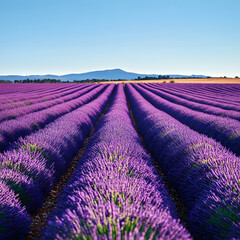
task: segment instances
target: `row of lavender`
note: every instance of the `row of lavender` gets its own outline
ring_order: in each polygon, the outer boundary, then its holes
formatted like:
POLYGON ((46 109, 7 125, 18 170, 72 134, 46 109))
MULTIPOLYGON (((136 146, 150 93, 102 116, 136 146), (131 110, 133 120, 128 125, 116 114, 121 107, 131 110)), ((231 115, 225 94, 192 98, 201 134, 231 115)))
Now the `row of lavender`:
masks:
MULTIPOLYGON (((69 95, 72 93, 79 91, 79 90, 90 86, 91 85, 82 85, 78 86, 75 86, 67 87, 63 89, 52 91, 51 92, 47 91, 42 94, 38 97, 36 97, 35 93, 32 93, 33 96, 35 96, 35 100, 34 98, 33 100, 31 96, 27 96, 27 99, 8 104, 2 104, 0 105, 1 117, 1 121, 5 119, 2 119, 3 115, 6 115, 5 120, 7 116, 7 113, 10 117, 12 113, 16 118, 15 113, 16 112, 20 110, 18 109, 25 109, 31 112, 27 109, 31 109, 32 107, 36 108, 35 112, 36 111, 38 110, 37 105, 42 106, 40 105, 46 102, 55 102, 52 100, 57 100, 62 97, 69 95)), ((26 97, 26 96, 23 92, 22 95, 26 97)), ((67 101, 68 99, 64 100, 67 101)), ((20 95, 19 98, 21 98, 20 95)))
MULTIPOLYGON (((166 85, 160 84, 145 84, 148 86, 152 86, 156 89, 160 89, 166 92, 194 102, 206 104, 218 107, 225 109, 233 110, 237 110, 239 109, 239 105, 240 99, 235 95, 231 95, 227 94, 230 90, 229 84, 221 84, 221 88, 217 89, 215 83, 212 88, 210 84, 175 84, 170 87, 166 85), (194 91, 189 87, 193 85, 201 90, 196 90, 194 91), (203 92, 203 88, 208 90, 203 92), (221 92, 220 96, 217 95, 221 92)), ((237 93, 239 93, 240 89, 235 85, 233 86, 236 86, 234 90, 237 93)))
POLYGON ((135 88, 149 101, 156 107, 165 112, 166 112, 176 119, 188 126, 194 130, 217 140, 224 146, 228 148, 232 151, 238 155, 240 155, 240 122, 237 120, 225 117, 222 117, 211 114, 207 114, 202 112, 193 110, 184 106, 171 102, 159 96, 158 92, 153 90, 150 91, 136 84, 133 84, 134 88, 135 88), (157 95, 153 93, 153 91, 157 93, 157 95))
MULTIPOLYGON (((144 84, 138 84, 141 86, 145 88, 167 100, 194 110, 223 117, 226 117, 238 120, 240 120, 240 107, 239 105, 235 107, 235 110, 225 109, 221 107, 212 106, 206 103, 199 103, 185 99, 181 97, 176 96, 176 95, 165 92, 161 89, 154 87, 150 87, 144 84)), ((223 105, 222 103, 221 106, 223 105)))
POLYGON ((84 153, 83 157, 79 160, 77 169, 62 194, 56 208, 52 214, 42 239, 134 239, 191 239, 190 235, 180 222, 173 205, 161 179, 153 165, 152 159, 145 151, 137 134, 132 124, 123 87, 123 85, 118 85, 114 98, 109 110, 99 123, 88 147, 84 153))
POLYGON ((176 92, 181 93, 183 92, 203 99, 217 99, 218 101, 222 101, 226 100, 227 101, 232 100, 238 102, 240 101, 239 96, 238 91, 239 93, 240 88, 238 84, 206 84, 200 83, 202 84, 174 84, 174 86, 166 86, 168 85, 160 86, 164 89, 172 90, 176 92))
MULTIPOLYGON (((185 213, 190 230, 197 239, 237 239, 240 235, 240 186, 239 182, 240 176, 240 159, 214 140, 198 133, 192 130, 188 127, 166 113, 156 108, 145 99, 147 98, 154 102, 158 102, 158 96, 152 96, 141 89, 127 84, 126 88, 138 129, 143 137, 147 147, 157 160, 167 177, 169 182, 177 191, 183 202, 185 209, 185 213)), ((161 104, 159 103, 159 109, 161 104)))
POLYGON ((104 85, 105 90, 98 98, 83 106, 65 115, 53 122, 43 129, 38 131, 15 143, 15 148, 0 155, 0 232, 0 239, 21 239, 29 230, 31 221, 29 213, 36 211, 42 204, 46 196, 69 165, 72 158, 83 145, 85 139, 92 129, 107 103, 113 91, 114 86, 108 86, 104 85))
POLYGON ((61 103, 40 111, 35 112, 24 115, 15 119, 13 119, 0 123, 0 152, 4 151, 12 142, 17 140, 19 137, 23 137, 31 133, 44 127, 59 117, 64 115, 96 98, 106 87, 106 85, 100 85, 98 86, 92 86, 89 88, 85 88, 74 94, 73 99, 66 102, 61 103))
MULTIPOLYGON (((65 91, 66 89, 74 87, 72 86, 74 85, 53 84, 14 84, 16 85, 8 84, 0 84, 1 88, 0 89, 0 107, 7 108, 10 106, 13 107, 17 107, 18 104, 22 102, 29 101, 34 101, 37 99, 46 97, 50 97, 51 94, 55 94, 57 92, 65 91)), ((76 87, 76 85, 73 86, 76 87)))
POLYGON ((0 97, 0 99, 10 96, 12 97, 10 99, 11 101, 14 96, 18 97, 21 96, 23 100, 24 99, 28 99, 25 97, 29 96, 36 97, 40 94, 44 94, 48 92, 53 92, 66 89, 67 88, 75 86, 78 84, 52 84, 45 83, 47 84, 13 84, 15 85, 9 84, 1 84, 0 97), (24 93, 26 94, 24 98, 24 96, 22 93, 24 93), (33 95, 34 92, 37 95, 33 95))
MULTIPOLYGON (((63 92, 65 93, 57 94, 52 94, 53 99, 49 101, 49 100, 46 99, 36 104, 28 104, 24 106, 12 109, 8 109, 1 112, 0 118, 0 122, 4 121, 5 120, 14 119, 20 116, 39 111, 59 104, 75 99, 79 97, 86 92, 90 91, 91 90, 97 86, 93 84, 92 85, 85 87, 87 86, 76 87, 73 89, 63 92)), ((30 103, 32 102, 27 102, 30 103)))

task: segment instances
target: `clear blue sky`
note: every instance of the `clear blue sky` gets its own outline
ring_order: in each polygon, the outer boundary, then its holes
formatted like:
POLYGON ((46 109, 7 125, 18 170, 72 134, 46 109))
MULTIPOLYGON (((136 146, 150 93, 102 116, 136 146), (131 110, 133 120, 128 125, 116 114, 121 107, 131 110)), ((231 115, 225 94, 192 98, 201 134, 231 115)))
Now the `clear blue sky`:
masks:
POLYGON ((204 74, 214 76, 240 76, 240 0, 94 0, 0 0, 0 74, 57 74, 78 73, 95 70, 118 68, 128 71, 140 73, 173 74, 204 74))

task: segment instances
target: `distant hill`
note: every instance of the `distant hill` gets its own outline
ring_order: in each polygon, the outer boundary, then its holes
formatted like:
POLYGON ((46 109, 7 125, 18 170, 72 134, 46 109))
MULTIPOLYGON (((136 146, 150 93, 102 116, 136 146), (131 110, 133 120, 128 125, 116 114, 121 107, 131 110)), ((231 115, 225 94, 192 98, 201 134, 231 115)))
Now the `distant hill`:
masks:
MULTIPOLYGON (((87 80, 86 79, 92 80, 90 79, 98 79, 115 80, 122 79, 126 80, 130 80, 135 79, 139 77, 156 77, 159 75, 153 74, 141 74, 129 72, 119 69, 110 69, 112 70, 93 71, 85 73, 76 74, 56 75, 29 75, 25 76, 19 75, 0 75, 0 80, 8 80, 12 81, 17 80, 32 79, 30 80, 39 79, 58 79, 62 81, 87 80)), ((175 78, 190 77, 205 78, 209 76, 199 75, 170 75, 166 75, 171 77, 169 78, 175 78)))

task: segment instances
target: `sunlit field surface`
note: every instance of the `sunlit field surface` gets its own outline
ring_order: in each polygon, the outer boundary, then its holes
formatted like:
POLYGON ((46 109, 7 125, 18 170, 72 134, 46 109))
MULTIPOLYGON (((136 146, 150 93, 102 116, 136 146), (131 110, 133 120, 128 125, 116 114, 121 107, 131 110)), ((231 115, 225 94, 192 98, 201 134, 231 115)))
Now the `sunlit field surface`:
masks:
POLYGON ((96 84, 0 84, 0 239, 123 239, 239 239, 240 235, 240 89, 239 79, 177 79, 171 80, 139 81, 126 81, 96 84))
POLYGON ((121 83, 168 83, 172 82, 177 83, 209 83, 228 84, 239 84, 240 82, 240 78, 173 78, 175 79, 171 79, 163 80, 165 79, 155 80, 136 80, 110 81, 104 81, 101 83, 116 83, 114 84, 121 83))

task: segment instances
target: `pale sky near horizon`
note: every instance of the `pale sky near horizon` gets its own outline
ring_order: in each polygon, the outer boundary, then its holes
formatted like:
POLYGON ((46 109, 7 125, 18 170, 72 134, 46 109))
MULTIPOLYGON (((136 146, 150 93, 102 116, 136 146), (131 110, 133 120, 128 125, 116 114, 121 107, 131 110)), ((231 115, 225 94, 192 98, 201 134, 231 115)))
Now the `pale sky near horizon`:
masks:
POLYGON ((118 68, 132 72, 150 74, 200 74, 214 76, 226 76, 231 77, 240 76, 240 0, 114 0, 20 0, 0 0, 0 75, 6 75, 17 74, 21 75, 36 74, 58 74, 79 73, 91 71, 118 68))

